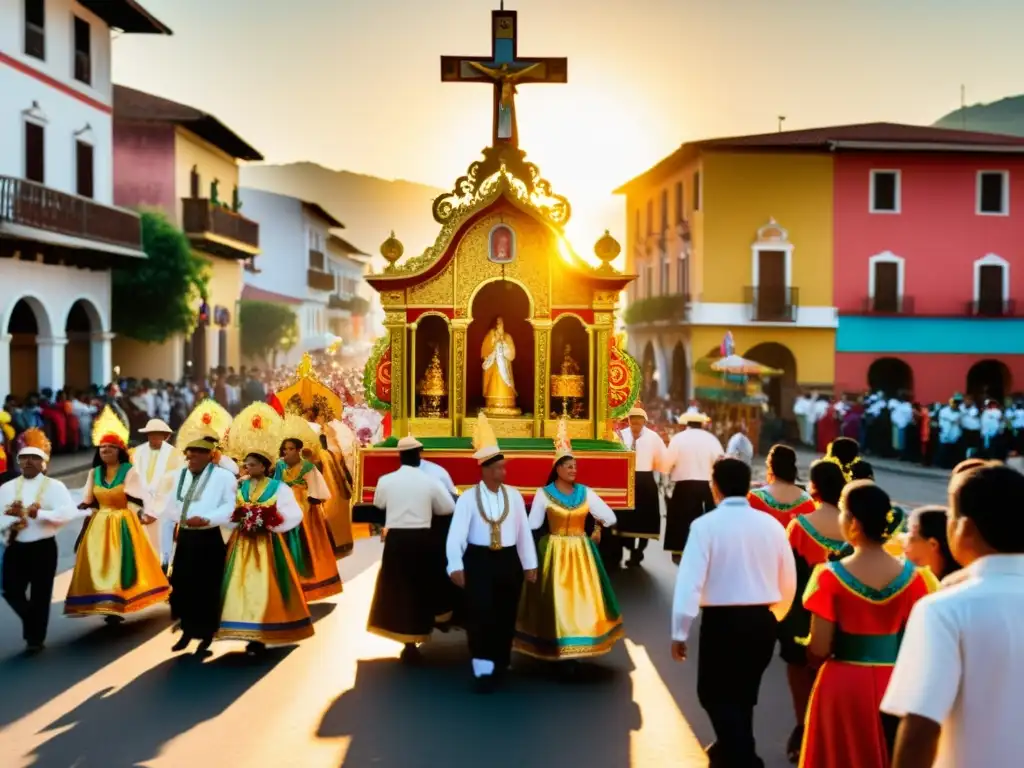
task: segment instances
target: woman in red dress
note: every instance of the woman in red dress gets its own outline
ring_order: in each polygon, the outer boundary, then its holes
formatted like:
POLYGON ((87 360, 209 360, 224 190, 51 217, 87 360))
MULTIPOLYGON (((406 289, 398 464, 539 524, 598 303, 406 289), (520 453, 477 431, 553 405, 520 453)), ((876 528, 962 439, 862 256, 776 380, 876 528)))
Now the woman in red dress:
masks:
POLYGON ((817 675, 808 708, 800 762, 800 768, 889 768, 895 722, 885 721, 878 710, 895 662, 902 633, 913 605, 937 585, 930 573, 889 555, 884 547, 894 521, 889 495, 871 481, 856 481, 845 486, 840 503, 840 524, 844 538, 853 546, 853 553, 841 560, 817 566, 804 594, 804 605, 812 615, 809 654, 814 659, 825 659, 817 675))
POLYGON ((777 444, 772 447, 766 459, 766 485, 748 492, 748 502, 752 508, 766 512, 771 515, 785 527, 797 515, 814 511, 815 505, 810 495, 796 484, 797 476, 797 456, 793 449, 785 445, 777 444))
POLYGON ((836 407, 836 403, 833 399, 829 404, 825 413, 816 426, 816 430, 817 450, 821 453, 825 453, 829 444, 839 436, 841 432, 841 421, 836 407))
MULTIPOLYGON (((787 536, 794 555, 797 577, 797 595, 802 595, 816 566, 836 558, 846 545, 840 526, 838 505, 846 480, 841 468, 831 461, 819 460, 811 465, 809 477, 809 492, 818 506, 813 512, 796 516, 787 526, 787 536)), ((796 763, 799 757, 808 702, 817 670, 810 666, 807 659, 806 639, 810 631, 810 614, 800 601, 796 600, 779 626, 780 657, 787 665, 787 675, 797 723, 787 743, 787 752, 790 762, 796 763)))

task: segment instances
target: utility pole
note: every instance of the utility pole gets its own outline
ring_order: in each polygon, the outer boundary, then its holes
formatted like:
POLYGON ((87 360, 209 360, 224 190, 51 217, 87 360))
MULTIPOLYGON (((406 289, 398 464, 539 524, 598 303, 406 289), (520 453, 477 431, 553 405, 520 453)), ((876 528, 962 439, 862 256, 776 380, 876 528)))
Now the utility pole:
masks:
POLYGON ((777 119, 778 121, 777 127, 779 132, 783 132, 783 124, 787 117, 783 115, 779 115, 777 119))

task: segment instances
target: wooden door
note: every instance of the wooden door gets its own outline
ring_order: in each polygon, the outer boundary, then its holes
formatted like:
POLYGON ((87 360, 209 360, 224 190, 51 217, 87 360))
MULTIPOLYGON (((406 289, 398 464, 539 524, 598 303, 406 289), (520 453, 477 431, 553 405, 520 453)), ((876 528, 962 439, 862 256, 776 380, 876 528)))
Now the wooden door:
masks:
POLYGON ((894 262, 881 262, 874 265, 874 291, 873 308, 875 312, 886 313, 895 313, 899 311, 899 287, 898 283, 899 265, 894 262))
POLYGON ((1003 267, 999 265, 982 265, 979 273, 978 314, 989 316, 1001 316, 1003 312, 1003 267))
POLYGON ((756 296, 756 318, 765 320, 782 319, 787 315, 786 254, 782 251, 760 251, 758 255, 758 288, 756 296))

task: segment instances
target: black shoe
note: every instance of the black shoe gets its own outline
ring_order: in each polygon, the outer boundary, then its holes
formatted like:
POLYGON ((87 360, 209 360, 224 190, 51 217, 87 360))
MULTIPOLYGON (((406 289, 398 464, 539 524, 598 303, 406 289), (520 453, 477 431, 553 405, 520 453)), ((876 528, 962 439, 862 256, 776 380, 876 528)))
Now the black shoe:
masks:
POLYGON ((485 675, 475 679, 474 684, 474 692, 481 695, 488 695, 495 692, 497 685, 494 675, 485 675))
POLYGON ((190 636, 183 634, 178 640, 172 647, 172 652, 180 652, 185 650, 188 646, 192 639, 190 636))
POLYGON ((208 637, 200 640, 200 642, 196 650, 196 654, 200 655, 208 652, 212 644, 212 637, 208 637))
POLYGON ((124 622, 124 617, 117 615, 108 615, 104 617, 104 622, 108 625, 115 626, 120 624, 124 622))
POLYGON ((799 763, 800 756, 804 731, 804 725, 798 725, 794 727, 787 743, 787 757, 790 763, 795 764, 799 763))
POLYGON ((246 655, 250 657, 256 657, 262 655, 266 652, 266 646, 263 642, 251 641, 246 645, 246 655))
POLYGON ((639 551, 633 551, 631 554, 627 564, 628 567, 640 567, 644 557, 643 553, 639 551))
POLYGON ((26 645, 26 655, 36 655, 44 650, 44 646, 43 642, 28 642, 26 645))
POLYGON ((404 663, 412 665, 418 664, 422 659, 422 655, 418 647, 414 644, 406 644, 400 655, 400 660, 404 663))

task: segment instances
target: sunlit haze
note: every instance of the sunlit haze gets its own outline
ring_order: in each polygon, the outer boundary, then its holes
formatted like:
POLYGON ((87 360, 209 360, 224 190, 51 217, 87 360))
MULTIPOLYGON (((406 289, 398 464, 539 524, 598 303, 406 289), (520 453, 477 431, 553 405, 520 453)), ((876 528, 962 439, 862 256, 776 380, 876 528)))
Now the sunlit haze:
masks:
MULTIPOLYGON (((566 56, 569 60, 569 84, 522 86, 517 102, 522 147, 575 209, 568 231, 577 250, 588 253, 605 227, 622 239, 625 217, 610 190, 689 139, 776 130, 777 115, 786 115, 786 128, 879 120, 929 124, 959 105, 961 83, 966 85, 969 102, 986 101, 1023 91, 1024 51, 1016 37, 1024 24, 1024 4, 1007 0, 927 0, 836 2, 801 0, 636 0, 629 2, 510 0, 505 7, 519 11, 519 56, 566 56)), ((490 53, 489 14, 498 0, 448 0, 432 3, 403 0, 205 0, 147 0, 146 7, 176 32, 170 39, 126 34, 115 43, 116 81, 211 111, 276 163, 308 160, 330 167, 448 187, 490 140, 491 92, 485 85, 440 83, 439 55, 486 55, 490 53)))

